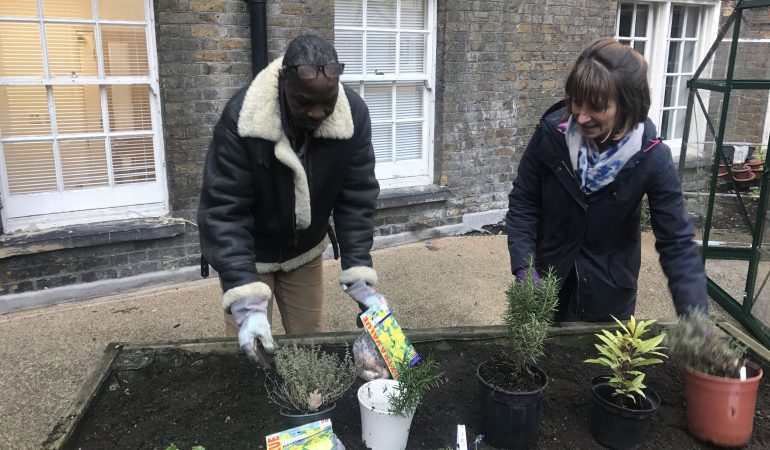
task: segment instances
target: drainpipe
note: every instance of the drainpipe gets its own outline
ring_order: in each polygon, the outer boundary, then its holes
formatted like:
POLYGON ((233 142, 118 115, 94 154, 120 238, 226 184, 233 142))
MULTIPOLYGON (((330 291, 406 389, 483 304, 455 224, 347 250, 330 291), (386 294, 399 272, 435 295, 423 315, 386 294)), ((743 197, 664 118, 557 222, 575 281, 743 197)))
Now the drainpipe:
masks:
POLYGON ((252 66, 252 70, 253 76, 256 76, 260 71, 266 67, 268 62, 267 39, 267 27, 266 0, 246 0, 250 19, 251 46, 252 66))

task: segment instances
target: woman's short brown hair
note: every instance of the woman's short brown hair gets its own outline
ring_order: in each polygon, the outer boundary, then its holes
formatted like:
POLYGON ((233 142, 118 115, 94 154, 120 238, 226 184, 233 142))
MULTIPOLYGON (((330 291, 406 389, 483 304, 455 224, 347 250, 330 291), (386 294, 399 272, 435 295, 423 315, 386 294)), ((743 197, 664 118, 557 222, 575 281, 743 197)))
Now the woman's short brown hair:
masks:
POLYGON ((642 55, 632 48, 611 38, 600 38, 591 43, 582 51, 568 77, 565 87, 567 105, 570 113, 572 101, 576 100, 586 104, 595 109, 605 109, 613 100, 617 107, 617 115, 611 136, 624 135, 634 128, 636 124, 646 120, 650 105, 650 92, 647 76, 647 65, 642 55))

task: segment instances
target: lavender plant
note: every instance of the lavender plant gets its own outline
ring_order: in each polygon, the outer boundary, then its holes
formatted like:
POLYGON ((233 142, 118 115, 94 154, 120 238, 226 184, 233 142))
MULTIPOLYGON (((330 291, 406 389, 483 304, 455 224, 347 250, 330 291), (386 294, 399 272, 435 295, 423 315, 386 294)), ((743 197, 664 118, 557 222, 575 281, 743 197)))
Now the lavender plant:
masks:
POLYGON ((278 379, 268 376, 266 380, 266 388, 267 394, 271 401, 285 408, 306 413, 316 412, 322 405, 326 405, 338 399, 350 388, 356 377, 356 370, 350 353, 347 347, 343 357, 321 351, 320 345, 301 346, 293 344, 279 348, 276 352, 275 367, 278 379))
POLYGON ((744 366, 746 349, 740 345, 730 336, 718 327, 714 321, 704 312, 699 309, 693 309, 687 315, 680 317, 676 323, 667 327, 667 336, 664 342, 672 358, 694 369, 714 376, 736 378, 740 376, 740 368, 744 366))
POLYGON ((514 368, 512 375, 514 381, 518 381, 526 373, 528 365, 536 365, 539 358, 543 356, 544 341, 553 322, 558 300, 558 280, 552 268, 537 281, 534 259, 531 255, 528 262, 526 278, 522 281, 512 280, 506 292, 507 308, 503 318, 507 328, 507 341, 509 349, 508 357, 514 368))

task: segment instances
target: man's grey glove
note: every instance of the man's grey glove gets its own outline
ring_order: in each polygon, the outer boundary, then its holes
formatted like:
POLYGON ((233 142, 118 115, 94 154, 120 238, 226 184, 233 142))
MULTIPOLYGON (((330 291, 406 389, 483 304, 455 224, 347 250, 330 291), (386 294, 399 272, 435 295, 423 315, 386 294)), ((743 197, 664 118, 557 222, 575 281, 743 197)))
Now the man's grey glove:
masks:
MULTIPOLYGON (((373 306, 384 302, 384 298, 381 294, 377 292, 363 280, 360 280, 351 285, 342 284, 343 289, 357 302, 362 312, 364 312, 373 306)), ((356 315, 356 322, 359 328, 363 327, 360 317, 360 315, 356 315)))
POLYGON ((245 354, 252 360, 260 364, 264 369, 271 366, 275 347, 267 314, 268 299, 260 295, 242 298, 232 304, 230 309, 235 321, 239 326, 238 341, 245 354))

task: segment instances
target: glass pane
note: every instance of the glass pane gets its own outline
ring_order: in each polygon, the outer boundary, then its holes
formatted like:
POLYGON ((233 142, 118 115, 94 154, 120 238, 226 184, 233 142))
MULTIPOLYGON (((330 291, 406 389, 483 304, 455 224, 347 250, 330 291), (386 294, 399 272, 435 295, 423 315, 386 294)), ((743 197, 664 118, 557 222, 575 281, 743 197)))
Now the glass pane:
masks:
POLYGON ((637 6, 637 10, 635 27, 635 31, 634 35, 637 37, 647 37, 647 25, 649 14, 649 6, 640 4, 637 6))
POLYGON ((334 25, 337 27, 346 26, 359 27, 363 27, 363 0, 334 0, 335 16, 335 21, 334 25))
POLYGON ((85 140, 59 141, 59 147, 64 189, 73 189, 100 186, 107 186, 109 182, 108 178, 107 163, 104 140, 85 140))
POLYGON ((426 16, 426 5, 424 0, 402 0, 401 5, 400 27, 403 29, 418 29, 422 30, 427 29, 426 16))
POLYGON ((396 128, 396 153, 395 157, 396 161, 401 161, 413 159, 420 159, 422 156, 422 121, 415 123, 397 123, 396 128))
POLYGON ((697 37, 699 18, 700 20, 700 7, 695 6, 687 7, 687 18, 686 33, 686 37, 693 38, 697 37))
POLYGON ((145 76, 149 74, 146 37, 145 26, 101 26, 105 74, 109 76, 145 76))
MULTIPOLYGON (((677 106, 686 107, 689 91, 687 87, 687 81, 689 77, 685 76, 678 76, 679 81, 678 92, 677 106)), ((684 116, 684 111, 679 115, 684 116)))
POLYGON ((98 14, 100 19, 114 20, 141 21, 145 21, 144 0, 120 0, 119 2, 114 0, 99 0, 98 5, 98 14))
POLYGON ((636 51, 643 55, 645 55, 646 42, 644 41, 635 41, 633 46, 636 51))
POLYGON ((37 2, 29 1, 4 1, 0 3, 0 16, 30 17, 37 17, 38 15, 37 2))
POLYGON ((24 194, 28 193, 58 191, 57 184, 52 141, 41 142, 9 143, 3 145, 4 156, 10 194, 24 194))
POLYGON ((680 42, 670 42, 669 45, 668 60, 667 69, 667 73, 674 73, 678 72, 679 64, 679 50, 682 43, 680 42))
POLYGON ((618 35, 622 37, 632 37, 633 10, 633 4, 627 3, 623 3, 620 7, 620 14, 618 28, 618 35))
POLYGON ((38 24, 18 23, 0 23, 0 69, 0 76, 35 76, 40 77, 44 76, 42 50, 40 40, 40 29, 38 24))
POLYGON ((396 119, 423 118, 423 83, 402 83, 396 84, 396 119))
POLYGON ((672 119, 670 110, 664 110, 662 115, 661 134, 662 139, 671 139, 670 132, 672 124, 671 123, 671 119, 672 119))
POLYGON ((53 91, 56 113, 57 130, 59 134, 95 132, 103 132, 99 87, 95 85, 86 85, 82 86, 54 86, 53 91))
POLYGON ((115 184, 123 184, 151 181, 155 181, 155 167, 152 137, 148 136, 147 137, 125 138, 111 138, 112 162, 115 184))
POLYGON ((400 51, 399 60, 399 69, 400 73, 425 73, 425 46, 426 36, 422 34, 401 33, 400 51))
POLYGON ((390 0, 367 0, 367 27, 388 28, 396 28, 396 10, 397 2, 390 0))
POLYGON ((91 19, 93 18, 92 9, 92 0, 43 0, 43 15, 47 18, 70 18, 91 19))
POLYGON ((395 48, 396 34, 388 32, 368 32, 367 36, 366 55, 366 74, 378 74, 395 73, 395 48))
POLYGON ((364 99, 369 109, 371 120, 374 121, 392 120, 392 85, 389 81, 385 83, 366 83, 364 90, 364 99))
POLYGON ((673 106, 675 82, 677 77, 673 76, 666 76, 665 81, 664 106, 666 107, 673 106))
POLYGON ((94 34, 94 29, 93 25, 79 24, 75 25, 65 24, 46 24, 47 53, 52 76, 67 76, 71 77, 86 76, 94 76, 98 75, 94 34))
POLYGON ((679 38, 682 36, 682 32, 684 17, 683 18, 684 9, 682 6, 676 5, 672 7, 671 21, 670 38, 679 38))
POLYGON ((683 134, 684 124, 686 114, 684 109, 675 110, 675 128, 674 139, 678 139, 682 138, 683 134))
POLYGON ((146 85, 110 85, 106 87, 108 111, 111 131, 152 131, 150 105, 150 98, 149 87, 146 85))
POLYGON ((345 64, 345 74, 363 74, 363 62, 362 58, 363 52, 363 32, 357 31, 351 31, 335 30, 335 45, 340 61, 345 64))
POLYGON ((392 154, 393 150, 392 135, 393 123, 384 123, 376 124, 372 123, 372 143, 375 155, 376 162, 392 162, 393 158, 392 154))
POLYGON ((682 60, 682 64, 681 73, 692 73, 693 69, 695 54, 695 49, 696 41, 685 41, 684 44, 684 51, 682 60))
POLYGON ((0 86, 0 135, 5 137, 14 136, 38 136, 51 134, 51 129, 46 90, 45 86, 0 86))

